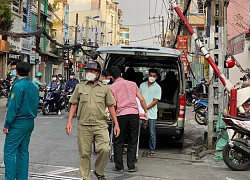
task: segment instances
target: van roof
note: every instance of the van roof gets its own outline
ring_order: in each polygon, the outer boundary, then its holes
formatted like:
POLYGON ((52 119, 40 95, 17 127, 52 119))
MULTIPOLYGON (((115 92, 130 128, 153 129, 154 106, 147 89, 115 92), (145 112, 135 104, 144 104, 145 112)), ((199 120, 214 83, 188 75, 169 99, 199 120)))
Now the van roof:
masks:
POLYGON ((137 52, 139 53, 141 52, 142 54, 140 55, 149 55, 166 56, 176 56, 176 57, 181 55, 181 51, 180 51, 176 49, 163 47, 153 46, 105 46, 97 49, 97 51, 101 53, 118 54, 133 54, 137 52))

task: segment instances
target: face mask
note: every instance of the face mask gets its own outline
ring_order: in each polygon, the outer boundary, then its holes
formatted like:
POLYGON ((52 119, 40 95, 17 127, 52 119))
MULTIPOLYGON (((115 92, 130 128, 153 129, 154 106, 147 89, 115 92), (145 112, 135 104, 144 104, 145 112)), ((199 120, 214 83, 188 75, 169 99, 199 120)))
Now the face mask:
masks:
POLYGON ((57 81, 55 80, 58 78, 54 77, 52 79, 53 81, 57 81))
POLYGON ((70 79, 73 79, 74 77, 75 76, 70 76, 70 79))
POLYGON ((93 73, 86 73, 86 80, 89 81, 95 81, 96 77, 97 76, 93 73))
POLYGON ((148 79, 150 83, 151 83, 155 82, 156 78, 153 77, 149 77, 148 79))
POLYGON ((105 79, 103 80, 102 81, 103 84, 108 84, 110 81, 110 79, 105 79))
POLYGON ((16 71, 17 70, 11 70, 11 75, 13 76, 17 76, 16 71))
POLYGON ((62 80, 61 76, 60 78, 59 76, 59 80, 62 80))
POLYGON ((202 84, 205 84, 205 81, 201 81, 202 84))

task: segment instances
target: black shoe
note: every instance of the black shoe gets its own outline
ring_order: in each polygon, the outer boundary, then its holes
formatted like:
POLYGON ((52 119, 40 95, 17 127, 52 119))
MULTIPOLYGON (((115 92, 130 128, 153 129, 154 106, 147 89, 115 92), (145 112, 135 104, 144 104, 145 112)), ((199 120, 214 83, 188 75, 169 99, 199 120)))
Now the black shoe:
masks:
POLYGON ((132 169, 127 170, 129 171, 127 172, 133 173, 138 171, 138 168, 136 167, 132 169))
POLYGON ((106 176, 104 175, 100 175, 95 172, 97 171, 95 171, 93 172, 95 176, 96 176, 98 180, 106 180, 106 176))
POLYGON ((125 171, 122 169, 117 169, 115 166, 112 170, 116 172, 121 173, 125 171))

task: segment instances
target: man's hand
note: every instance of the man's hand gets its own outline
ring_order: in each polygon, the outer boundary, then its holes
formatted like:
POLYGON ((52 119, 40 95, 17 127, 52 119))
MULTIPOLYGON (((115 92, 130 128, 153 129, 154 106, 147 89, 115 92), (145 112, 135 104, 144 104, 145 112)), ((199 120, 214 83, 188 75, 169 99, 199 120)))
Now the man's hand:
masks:
POLYGON ((4 128, 3 127, 3 132, 4 134, 8 134, 9 133, 8 129, 4 128))
POLYGON ((115 137, 118 137, 120 134, 120 130, 119 125, 115 125, 114 128, 114 133, 115 137))
POLYGON ((145 120, 148 121, 148 113, 145 113, 145 120))
POLYGON ((72 125, 71 122, 68 122, 65 129, 66 129, 66 132, 69 136, 70 134, 72 129, 72 125))

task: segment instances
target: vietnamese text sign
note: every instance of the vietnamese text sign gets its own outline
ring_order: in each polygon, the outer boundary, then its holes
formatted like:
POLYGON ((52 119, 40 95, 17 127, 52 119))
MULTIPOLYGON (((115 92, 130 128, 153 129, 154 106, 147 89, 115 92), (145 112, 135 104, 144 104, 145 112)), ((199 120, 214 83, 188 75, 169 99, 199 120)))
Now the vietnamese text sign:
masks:
POLYGON ((186 56, 188 52, 188 36, 178 36, 177 43, 177 49, 178 49, 183 51, 181 57, 181 59, 184 65, 184 73, 188 73, 188 62, 187 62, 188 60, 186 56))
POLYGON ((245 44, 245 33, 241 33, 241 34, 235 37, 234 37, 228 41, 228 47, 229 53, 233 55, 236 54, 243 52, 244 52, 245 44))

